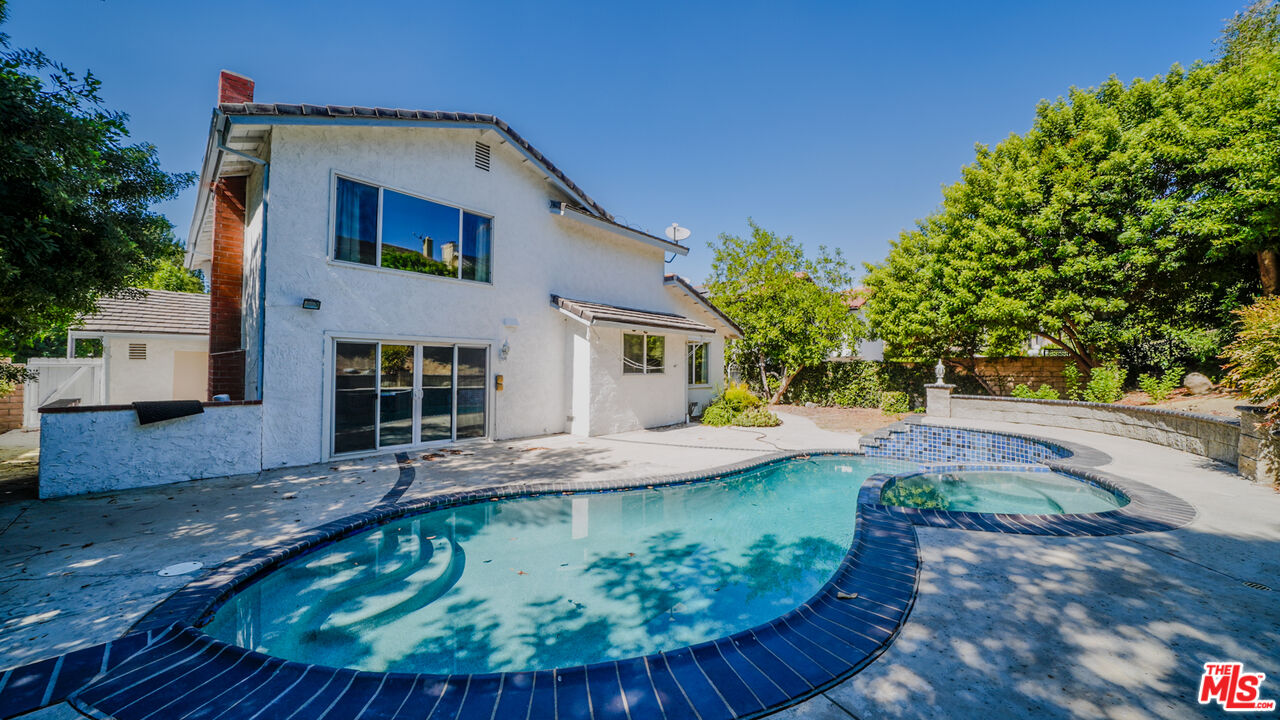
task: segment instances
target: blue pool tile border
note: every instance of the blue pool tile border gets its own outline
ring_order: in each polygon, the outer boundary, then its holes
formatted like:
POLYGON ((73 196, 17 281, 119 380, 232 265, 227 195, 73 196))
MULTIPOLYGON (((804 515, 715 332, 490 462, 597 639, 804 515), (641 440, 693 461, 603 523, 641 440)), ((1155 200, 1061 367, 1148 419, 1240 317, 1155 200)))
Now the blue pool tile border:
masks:
POLYGON ((1191 505, 1156 488, 1096 471, 1109 457, 1095 449, 1026 435, 920 422, 914 418, 864 438, 862 451, 820 449, 774 454, 707 471, 625 481, 610 480, 530 483, 469 490, 399 503, 414 479, 414 466, 399 456, 400 476, 392 490, 372 509, 321 525, 286 543, 257 549, 207 572, 146 614, 125 638, 0 673, 0 718, 13 717, 64 699, 89 717, 127 720, 196 714, 209 717, 446 718, 697 718, 759 717, 804 700, 844 681, 881 655, 898 635, 915 601, 921 568, 915 526, 1036 535, 1097 536, 1169 530, 1188 524, 1197 514, 1191 505), (925 470, 972 469, 1058 470, 1129 497, 1129 506, 1105 513, 1048 516, 950 512, 879 505, 879 493, 891 475, 873 475, 859 490, 855 539, 837 573, 808 602, 767 624, 688 648, 583 667, 523 672, 449 676, 359 672, 286 661, 216 641, 197 629, 233 594, 288 560, 370 528, 421 512, 506 498, 650 488, 707 481, 797 458, 827 455, 862 455, 914 461, 925 470))
POLYGON ((919 473, 876 474, 863 483, 858 501, 908 519, 913 525, 990 532, 1052 536, 1105 536, 1169 531, 1184 527, 1194 520, 1198 512, 1184 500, 1152 486, 1099 471, 1090 466, 1103 463, 1107 456, 1092 448, 1020 434, 964 428, 941 424, 903 423, 890 428, 876 440, 875 456, 917 460, 928 473, 966 470, 1060 472, 1123 497, 1129 503, 1114 510, 1096 513, 1056 514, 1007 514, 910 508, 881 504, 881 491, 890 481, 919 473), (1007 436, 1005 440, 985 445, 998 449, 1004 463, 967 462, 972 433, 1007 436), (940 439, 949 432, 956 434, 950 444, 940 439), (910 439, 917 432, 926 436, 923 443, 910 439), (924 444, 925 451, 911 458, 912 451, 924 444))
POLYGON ((543 486, 467 492, 375 508, 319 527, 288 545, 251 552, 187 586, 143 623, 159 636, 148 646, 70 696, 71 704, 89 717, 136 720, 206 713, 224 697, 226 708, 257 719, 322 716, 326 718, 401 717, 400 708, 413 708, 414 718, 493 718, 500 708, 506 717, 600 720, 654 718, 711 720, 759 717, 808 698, 844 681, 878 657, 895 639, 915 603, 920 563, 914 527, 904 518, 872 506, 858 504, 854 540, 836 573, 809 601, 765 625, 692 646, 642 657, 546 671, 444 676, 421 674, 359 672, 287 661, 218 641, 196 627, 240 587, 299 554, 406 515, 498 498, 565 492, 625 490, 710 480, 796 458, 859 454, 845 450, 810 450, 755 459, 713 471, 651 478, 641 483, 604 481, 543 486), (160 618, 173 620, 161 630, 153 628, 160 618))

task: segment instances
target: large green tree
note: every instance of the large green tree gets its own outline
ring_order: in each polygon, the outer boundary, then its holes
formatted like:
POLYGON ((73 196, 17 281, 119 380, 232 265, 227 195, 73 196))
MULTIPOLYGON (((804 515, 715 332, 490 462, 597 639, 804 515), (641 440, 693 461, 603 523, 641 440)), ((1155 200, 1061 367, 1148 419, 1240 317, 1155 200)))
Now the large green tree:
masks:
POLYGON ((1220 61, 1207 70, 1212 82, 1206 82, 1189 119, 1198 129, 1189 184, 1196 197, 1183 227, 1192 233, 1212 241, 1215 255, 1242 253, 1255 256, 1264 295, 1280 294, 1280 5, 1272 0, 1260 0, 1230 20, 1219 42, 1220 61))
MULTIPOLYGON (((91 73, 77 74, 37 50, 11 48, 9 37, 0 33, 0 200, 0 330, 11 337, 35 335, 66 324, 77 315, 94 311, 96 298, 120 293, 151 278, 160 263, 173 254, 175 246, 171 223, 150 208, 154 203, 171 198, 194 180, 193 174, 173 174, 161 170, 153 145, 129 142, 125 115, 104 108, 99 95, 100 83, 91 73)), ((6 4, 0 0, 0 23, 6 16, 6 4)))
POLYGON ((1275 56, 1256 50, 1234 68, 1225 63, 1172 69, 1167 75, 1126 85, 1113 78, 1095 89, 1070 91, 1066 97, 1039 105, 1032 128, 989 148, 980 145, 958 183, 944 189, 941 208, 899 239, 884 262, 870 267, 867 282, 875 294, 868 306, 872 327, 898 356, 1000 354, 1032 333, 1041 336, 1087 367, 1119 355, 1132 364, 1166 365, 1181 355, 1207 359, 1222 340, 1232 311, 1259 290, 1259 266, 1277 209, 1273 150, 1277 115, 1267 107, 1280 83, 1267 83, 1275 56))
POLYGON ((807 258, 801 245, 790 236, 780 236, 749 221, 751 233, 745 237, 723 233, 711 246, 715 255, 707 286, 713 303, 743 329, 744 337, 729 350, 739 364, 757 369, 765 389, 769 388, 767 373, 774 371, 779 381, 772 400, 777 403, 801 369, 820 362, 844 342, 855 343, 866 334, 862 322, 849 310, 842 292, 851 287, 850 268, 840 253, 821 246, 815 258, 807 258))

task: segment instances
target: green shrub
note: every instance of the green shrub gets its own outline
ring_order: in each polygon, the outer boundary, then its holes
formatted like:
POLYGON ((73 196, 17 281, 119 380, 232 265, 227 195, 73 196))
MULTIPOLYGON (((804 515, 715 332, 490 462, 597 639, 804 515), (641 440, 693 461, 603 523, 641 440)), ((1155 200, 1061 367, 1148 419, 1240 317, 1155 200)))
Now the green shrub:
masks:
POLYGON ((776 415, 764 407, 756 407, 743 411, 731 420, 733 425, 747 427, 771 427, 780 425, 781 421, 776 415))
POLYGON ((714 402, 705 409, 700 422, 705 425, 716 426, 723 426, 732 424, 734 417, 738 414, 735 410, 726 404, 721 402, 714 402))
POLYGON ((1268 403, 1268 427, 1273 428, 1280 420, 1280 379, 1280 295, 1260 299, 1252 305, 1236 311, 1240 321, 1240 328, 1235 340, 1224 349, 1223 357, 1227 362, 1227 383, 1247 396, 1251 402, 1268 403))
POLYGON ((723 402, 736 412, 740 412, 763 404, 763 400, 756 396, 745 383, 735 383, 731 382, 715 402, 723 402))
POLYGON ((1059 393, 1051 386, 1047 384, 1042 384, 1037 390, 1033 390, 1028 386, 1024 384, 1020 384, 1012 389, 1012 396, 1017 398, 1054 400, 1059 399, 1059 393))
POLYGON ((1145 373, 1139 376, 1137 381, 1140 389, 1148 395, 1153 403, 1159 403, 1170 396, 1175 389, 1180 385, 1184 370, 1180 367, 1169 368, 1160 378, 1145 373))
POLYGON ((1062 374, 1064 379, 1065 391, 1065 395, 1067 399, 1077 401, 1081 399, 1081 374, 1077 366, 1072 362, 1068 362, 1064 368, 1062 374))
MULTIPOLYGON (((824 406, 879 408, 883 391, 894 391, 907 393, 911 407, 924 405, 924 386, 935 381, 932 363, 885 362, 858 360, 840 360, 825 362, 805 368, 793 381, 783 399, 786 404, 803 404, 809 402, 824 406)), ((948 368, 946 381, 957 385, 957 394, 988 394, 974 378, 948 368)))
POLYGON ((897 391, 886 391, 881 394, 879 406, 882 411, 887 414, 898 414, 910 412, 911 408, 908 396, 905 392, 897 391))
POLYGON ((1123 385, 1126 375, 1126 370, 1113 363, 1109 363, 1092 369, 1089 381, 1083 392, 1083 399, 1088 402, 1107 403, 1114 403, 1123 397, 1123 385))

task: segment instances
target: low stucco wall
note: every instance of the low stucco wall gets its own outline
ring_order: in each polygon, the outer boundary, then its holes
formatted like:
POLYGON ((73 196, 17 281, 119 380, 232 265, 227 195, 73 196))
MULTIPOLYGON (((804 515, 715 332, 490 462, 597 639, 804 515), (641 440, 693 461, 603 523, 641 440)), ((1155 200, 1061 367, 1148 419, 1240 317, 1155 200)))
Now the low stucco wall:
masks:
POLYGON ((1233 465, 1237 465, 1240 430, 1238 421, 1184 412, 1120 405, 1054 400, 1036 400, 1013 398, 956 395, 950 397, 950 418, 991 420, 1080 429, 1151 442, 1216 460, 1233 465))
POLYGON ((128 407, 71 408, 64 412, 41 412, 40 498, 46 498, 136 488, 197 479, 259 472, 261 468, 261 405, 257 403, 228 404, 207 404, 204 413, 143 426, 139 425, 135 411, 128 407))

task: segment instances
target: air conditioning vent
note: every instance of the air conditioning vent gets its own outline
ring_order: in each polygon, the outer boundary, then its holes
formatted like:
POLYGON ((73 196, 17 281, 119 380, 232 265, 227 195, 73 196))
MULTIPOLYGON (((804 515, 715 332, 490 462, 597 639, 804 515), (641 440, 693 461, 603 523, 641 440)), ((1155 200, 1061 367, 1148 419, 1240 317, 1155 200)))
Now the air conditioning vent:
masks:
POLYGON ((475 146, 475 167, 487 172, 490 171, 491 150, 489 145, 482 142, 476 141, 475 146))
POLYGON ((145 360, 147 357, 147 347, 145 343, 130 343, 128 347, 128 357, 132 360, 145 360))

